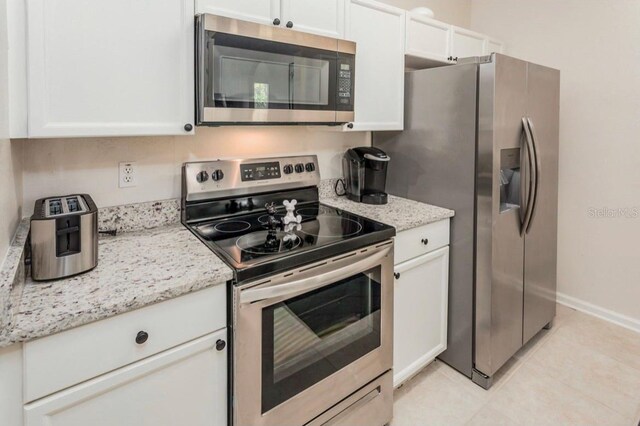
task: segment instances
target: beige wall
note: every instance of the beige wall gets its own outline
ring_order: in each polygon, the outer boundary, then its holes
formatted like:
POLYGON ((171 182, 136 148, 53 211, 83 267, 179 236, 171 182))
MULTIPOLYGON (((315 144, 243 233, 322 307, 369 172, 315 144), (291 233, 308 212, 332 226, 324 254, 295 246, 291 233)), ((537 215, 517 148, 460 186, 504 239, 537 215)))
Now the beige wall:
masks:
POLYGON ((433 10, 435 19, 462 27, 468 28, 470 24, 471 0, 381 0, 382 2, 408 10, 422 6, 431 8, 433 10))
POLYGON ((5 0, 0 0, 0 265, 2 262, 20 216, 21 195, 22 189, 21 183, 20 154, 21 146, 8 140, 8 127, 7 58, 6 9, 6 4, 5 0))
POLYGON ((603 315, 625 315, 617 319, 640 329, 640 253, 638 241, 640 234, 640 67, 640 2, 628 0, 472 0, 471 29, 492 34, 506 42, 511 55, 561 69, 561 94, 560 147, 558 289, 570 302, 603 315), (637 208, 620 217, 598 218, 594 209, 637 208))
POLYGON ((182 162, 198 160, 305 154, 318 154, 321 176, 325 178, 341 176, 341 156, 347 148, 370 144, 370 134, 365 132, 348 133, 304 127, 236 127, 198 128, 195 136, 163 137, 111 138, 31 140, 21 140, 24 150, 24 214, 31 214, 35 199, 49 195, 83 192, 91 194, 99 207, 180 197, 180 175, 182 162), (138 163, 137 186, 130 188, 118 188, 118 164, 122 161, 134 161, 138 163))

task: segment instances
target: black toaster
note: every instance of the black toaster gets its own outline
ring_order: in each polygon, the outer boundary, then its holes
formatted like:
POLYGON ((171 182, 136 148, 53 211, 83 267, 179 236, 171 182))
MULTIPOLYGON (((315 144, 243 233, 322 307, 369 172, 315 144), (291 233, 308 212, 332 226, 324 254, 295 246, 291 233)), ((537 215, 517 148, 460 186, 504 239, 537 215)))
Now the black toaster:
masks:
POLYGON ((74 275, 93 269, 97 265, 98 257, 98 227, 97 208, 91 197, 85 194, 50 197, 37 200, 30 221, 31 276, 36 281, 57 279, 74 275))

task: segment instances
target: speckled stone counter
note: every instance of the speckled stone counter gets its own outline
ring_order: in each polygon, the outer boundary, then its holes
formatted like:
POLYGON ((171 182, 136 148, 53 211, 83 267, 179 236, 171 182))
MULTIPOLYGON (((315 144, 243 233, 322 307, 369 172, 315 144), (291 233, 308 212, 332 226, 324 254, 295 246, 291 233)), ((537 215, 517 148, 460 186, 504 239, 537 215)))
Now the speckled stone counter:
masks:
POLYGON ((10 312, 8 308, 10 304, 11 292, 12 288, 24 282, 25 275, 24 256, 24 247, 28 235, 30 223, 28 219, 23 219, 19 224, 15 233, 4 260, 0 259, 1 262, 0 267, 0 335, 10 321, 10 312))
POLYGON ((395 227, 398 232, 446 219, 454 216, 454 211, 447 209, 431 205, 394 196, 389 196, 388 203, 384 205, 374 205, 359 203, 350 200, 343 196, 339 197, 335 197, 320 198, 322 203, 357 214, 395 227))
POLYGON ((99 244, 99 264, 94 270, 78 276, 51 282, 34 282, 29 278, 12 287, 7 310, 7 321, 0 331, 0 347, 52 334, 74 327, 109 317, 197 290, 225 283, 232 278, 232 271, 189 231, 180 224, 174 224, 148 230, 126 233, 113 237, 101 237, 99 244))

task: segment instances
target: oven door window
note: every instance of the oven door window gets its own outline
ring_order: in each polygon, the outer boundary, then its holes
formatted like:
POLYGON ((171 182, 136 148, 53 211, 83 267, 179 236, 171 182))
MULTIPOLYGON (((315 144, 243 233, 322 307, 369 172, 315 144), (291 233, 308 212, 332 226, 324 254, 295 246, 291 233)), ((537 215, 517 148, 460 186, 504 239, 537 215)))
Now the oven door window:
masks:
POLYGON ((266 412, 379 347, 381 343, 381 301, 380 266, 289 300, 263 308, 262 315, 262 413, 266 412))
POLYGON ((337 76, 337 53, 328 51, 222 33, 207 32, 205 47, 207 62, 204 72, 205 86, 205 106, 223 108, 278 109, 335 110, 335 91, 337 76))

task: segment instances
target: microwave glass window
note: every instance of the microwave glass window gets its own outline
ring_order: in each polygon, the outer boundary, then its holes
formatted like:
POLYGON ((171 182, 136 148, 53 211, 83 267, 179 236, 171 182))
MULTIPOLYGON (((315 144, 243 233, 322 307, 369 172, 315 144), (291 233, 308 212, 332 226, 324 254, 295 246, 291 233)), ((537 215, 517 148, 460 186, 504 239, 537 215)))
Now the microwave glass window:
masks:
POLYGON ((336 105, 335 90, 337 79, 337 54, 333 52, 250 38, 210 32, 206 44, 208 64, 204 72, 206 92, 205 102, 207 107, 218 107, 268 109, 303 109, 334 110, 336 105))
POLYGON ((262 413, 267 411, 379 347, 381 342, 380 311, 381 303, 380 266, 325 287, 264 308, 262 318, 262 413))

